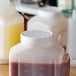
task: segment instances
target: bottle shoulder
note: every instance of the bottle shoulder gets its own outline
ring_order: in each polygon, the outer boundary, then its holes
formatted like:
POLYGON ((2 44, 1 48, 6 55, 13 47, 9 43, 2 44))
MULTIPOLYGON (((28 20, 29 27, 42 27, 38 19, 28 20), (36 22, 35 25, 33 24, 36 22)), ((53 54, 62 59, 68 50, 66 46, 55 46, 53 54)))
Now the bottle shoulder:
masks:
POLYGON ((36 46, 38 47, 34 46, 29 46, 25 45, 27 46, 21 44, 21 43, 18 44, 11 48, 10 53, 10 54, 15 55, 13 54, 26 55, 27 53, 33 55, 33 54, 37 55, 38 53, 43 54, 50 54, 51 55, 53 53, 57 52, 59 54, 60 53, 64 53, 65 52, 63 48, 59 46, 54 44, 50 46, 45 47, 47 46, 44 47, 40 47, 36 46))
POLYGON ((61 47, 56 45, 51 45, 53 46, 49 47, 45 48, 47 47, 41 48, 37 47, 39 48, 33 47, 25 47, 27 46, 24 47, 19 44, 17 45, 11 49, 10 55, 11 61, 18 61, 19 60, 21 62, 26 62, 24 61, 29 62, 47 62, 51 60, 49 59, 53 60, 51 59, 55 60, 53 59, 59 59, 63 58, 64 52, 64 51, 61 47))

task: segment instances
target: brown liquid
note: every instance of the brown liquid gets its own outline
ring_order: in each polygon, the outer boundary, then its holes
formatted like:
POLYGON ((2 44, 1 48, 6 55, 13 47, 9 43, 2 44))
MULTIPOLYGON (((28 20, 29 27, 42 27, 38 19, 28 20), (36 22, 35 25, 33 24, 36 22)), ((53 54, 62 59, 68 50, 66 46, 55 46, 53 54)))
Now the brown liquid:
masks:
MULTIPOLYGON (((28 21, 25 17, 24 19, 24 30, 27 30, 27 23, 28 21)), ((24 14, 30 18, 34 16, 35 15, 28 14, 24 14)))
POLYGON ((23 16, 27 15, 26 16, 30 18, 34 16, 35 15, 29 14, 25 14, 23 15, 20 11, 19 13, 24 17, 24 26, 24 30, 27 30, 27 25, 28 19, 25 17, 23 16))
POLYGON ((65 63, 59 64, 40 64, 34 63, 36 64, 32 63, 20 63, 12 62, 11 65, 11 76, 69 76, 70 68, 70 60, 69 58, 66 62, 65 60, 65 63))

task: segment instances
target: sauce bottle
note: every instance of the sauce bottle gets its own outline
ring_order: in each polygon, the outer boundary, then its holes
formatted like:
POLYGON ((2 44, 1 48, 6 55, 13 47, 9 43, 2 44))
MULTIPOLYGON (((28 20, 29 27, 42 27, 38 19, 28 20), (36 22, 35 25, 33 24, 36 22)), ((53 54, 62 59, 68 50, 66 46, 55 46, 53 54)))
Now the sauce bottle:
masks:
POLYGON ((20 36, 19 38, 20 33, 24 30, 24 21, 22 16, 16 12, 16 11, 13 5, 11 5, 9 0, 0 0, 0 64, 7 64, 9 59, 9 52, 10 48, 16 44, 20 41, 20 36))
POLYGON ((70 68, 70 60, 69 56, 64 50, 62 47, 53 43, 53 33, 49 31, 32 30, 31 30, 24 32, 21 34, 21 42, 16 45, 10 49, 9 60, 9 76, 69 76, 70 68))

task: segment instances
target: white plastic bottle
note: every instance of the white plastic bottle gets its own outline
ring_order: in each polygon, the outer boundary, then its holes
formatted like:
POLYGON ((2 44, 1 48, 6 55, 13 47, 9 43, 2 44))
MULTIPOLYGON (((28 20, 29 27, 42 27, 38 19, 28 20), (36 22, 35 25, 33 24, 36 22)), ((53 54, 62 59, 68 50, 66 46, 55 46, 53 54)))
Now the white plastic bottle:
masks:
POLYGON ((66 43, 67 39, 66 41, 67 37, 66 39, 67 35, 67 31, 68 19, 64 17, 60 11, 57 7, 53 7, 48 6, 44 7, 40 9, 39 8, 38 15, 35 16, 31 18, 28 22, 27 26, 27 30, 33 30, 33 29, 37 30, 35 29, 40 30, 45 30, 52 31, 54 34, 54 39, 55 43, 56 43, 64 47, 66 46, 66 43))
POLYGON ((13 47, 11 48, 9 56, 9 76, 56 76, 54 75, 59 76, 69 76, 70 68, 69 55, 66 54, 63 48, 58 45, 54 44, 52 38, 53 35, 52 32, 44 31, 35 30, 31 30, 29 31, 23 32, 21 35, 21 42, 13 47))
POLYGON ((13 5, 11 5, 9 0, 0 0, 0 64, 4 64, 8 63, 9 57, 9 52, 10 48, 16 44, 20 41, 20 37, 19 37, 21 32, 24 30, 24 20, 22 16, 16 12, 16 11, 13 5))
POLYGON ((69 22, 68 29, 68 38, 67 41, 68 39, 67 46, 67 52, 70 54, 71 58, 71 66, 76 66, 76 10, 74 10, 73 13, 72 17, 68 19, 70 20, 67 22, 69 22))

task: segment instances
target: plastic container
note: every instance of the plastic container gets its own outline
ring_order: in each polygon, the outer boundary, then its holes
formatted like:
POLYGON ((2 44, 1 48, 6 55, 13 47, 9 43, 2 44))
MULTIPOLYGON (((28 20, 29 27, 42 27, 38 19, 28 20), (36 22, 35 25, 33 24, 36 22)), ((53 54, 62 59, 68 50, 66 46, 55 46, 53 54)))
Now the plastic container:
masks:
POLYGON ((55 43, 56 43, 64 47, 66 46, 67 39, 66 35, 67 37, 67 31, 68 19, 62 15, 61 11, 57 8, 55 7, 45 6, 47 7, 44 7, 40 9, 39 10, 36 16, 32 17, 28 22, 27 26, 27 30, 37 30, 35 29, 40 30, 45 30, 52 31, 54 34, 54 39, 55 43))
POLYGON ((16 12, 14 7, 10 4, 9 0, 0 0, 0 64, 5 64, 9 62, 8 59, 9 61, 9 52, 10 48, 16 44, 20 41, 20 37, 19 37, 21 32, 24 30, 24 21, 22 16, 16 12))
POLYGON ((72 17, 70 17, 68 23, 69 23, 68 28, 68 35, 67 48, 67 52, 70 54, 71 58, 71 66, 76 66, 76 32, 75 34, 76 28, 76 10, 74 10, 73 13, 72 17))
POLYGON ((53 36, 52 32, 44 31, 35 30, 32 30, 24 32, 21 34, 21 42, 13 47, 11 49, 9 56, 9 76, 69 76, 70 66, 70 62, 69 55, 65 53, 64 49, 58 45, 56 45, 53 43, 52 36, 53 36))

